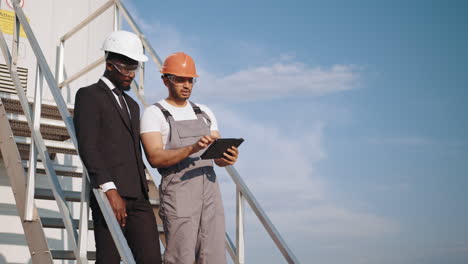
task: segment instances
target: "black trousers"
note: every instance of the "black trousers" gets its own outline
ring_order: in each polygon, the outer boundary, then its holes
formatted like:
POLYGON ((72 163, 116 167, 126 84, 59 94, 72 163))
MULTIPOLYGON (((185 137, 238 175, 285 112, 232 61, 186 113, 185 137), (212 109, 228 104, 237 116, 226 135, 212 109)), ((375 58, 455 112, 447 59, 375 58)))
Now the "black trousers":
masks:
MULTIPOLYGON (((125 198, 126 204, 127 219, 126 220, 126 226, 122 228, 123 233, 126 238, 137 264, 149 264, 162 263, 160 249, 159 237, 155 217, 151 205, 147 199, 143 197, 137 199, 125 198)), ((121 259, 113 240, 102 213, 94 199, 91 199, 90 206, 92 210, 92 215, 94 226, 94 231, 97 257, 96 264, 119 264, 121 259)))

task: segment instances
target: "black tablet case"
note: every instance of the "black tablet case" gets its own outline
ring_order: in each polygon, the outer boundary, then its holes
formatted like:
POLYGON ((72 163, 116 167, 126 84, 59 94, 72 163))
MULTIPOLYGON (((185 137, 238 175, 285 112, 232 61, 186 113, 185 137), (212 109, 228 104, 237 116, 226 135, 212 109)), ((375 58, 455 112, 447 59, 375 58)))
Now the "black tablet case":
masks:
POLYGON ((217 159, 223 157, 223 153, 227 151, 226 150, 232 146, 238 147, 244 140, 245 139, 239 138, 222 138, 220 139, 216 139, 206 150, 200 157, 203 159, 217 159))

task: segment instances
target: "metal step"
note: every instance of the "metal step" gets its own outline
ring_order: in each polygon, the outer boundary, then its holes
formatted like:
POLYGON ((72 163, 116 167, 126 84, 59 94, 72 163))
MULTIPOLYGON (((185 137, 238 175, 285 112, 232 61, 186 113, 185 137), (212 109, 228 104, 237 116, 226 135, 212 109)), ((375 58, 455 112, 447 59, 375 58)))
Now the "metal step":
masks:
MULTIPOLYGON (((36 199, 49 200, 55 200, 55 198, 53 195, 52 190, 48 189, 39 188, 35 188, 35 193, 34 198, 36 199)), ((69 191, 63 191, 65 197, 64 197, 66 201, 75 202, 80 202, 81 200, 81 192, 69 191)))
MULTIPOLYGON (((58 176, 62 176, 75 177, 81 178, 83 173, 83 168, 79 166, 74 166, 57 164, 53 164, 53 166, 58 176)), ((42 162, 37 162, 36 168, 36 173, 46 175, 44 166, 42 162)), ((24 168, 27 169, 29 166, 29 161, 24 161, 23 159, 22 163, 24 168)))
MULTIPOLYGON (((69 250, 51 250, 51 254, 53 259, 68 260, 75 260, 75 257, 73 251, 69 250)), ((90 260, 96 260, 96 252, 94 251, 88 251, 87 254, 87 259, 90 260)), ((164 263, 164 255, 161 255, 162 259, 162 263, 164 263)))
MULTIPOLYGON (((41 220, 43 227, 48 228, 64 229, 65 227, 62 219, 61 218, 41 217, 41 220)), ((90 230, 94 230, 94 226, 92 221, 90 219, 88 222, 88 229, 90 230)), ((74 226, 78 227, 79 225, 79 220, 75 219, 73 220, 74 226)))
MULTIPOLYGON (((72 250, 52 250, 50 251, 53 259, 68 260, 75 260, 75 256, 72 250)), ((94 251, 89 251, 88 253, 87 251, 87 256, 88 260, 96 260, 96 252, 94 251)))
MULTIPOLYGON (((70 142, 66 142, 49 140, 44 140, 44 143, 49 153, 54 153, 73 154, 77 155, 77 152, 74 145, 70 142)), ((19 136, 14 136, 15 140, 18 146, 19 151, 20 150, 29 151, 29 146, 31 143, 31 138, 19 136)))
MULTIPOLYGON (((24 115, 18 96, 11 94, 0 93, 0 97, 2 97, 2 100, 5 106, 6 113, 12 113, 22 115, 24 115)), ((45 118, 58 120, 62 120, 62 119, 57 107, 54 102, 50 101, 43 100, 41 112, 41 118, 45 118)), ((73 117, 73 106, 71 104, 67 106, 70 113, 73 117)), ((29 104, 32 110, 33 103, 30 101, 29 104)), ((27 98, 29 100, 33 100, 31 99, 27 98)))
MULTIPOLYGON (((63 120, 49 119, 45 118, 41 118, 40 120, 40 124, 43 125, 53 126, 66 129, 66 126, 63 120)), ((7 113, 6 115, 8 120, 13 121, 23 122, 27 123, 27 120, 25 116, 21 114, 11 113, 7 113)))
MULTIPOLYGON (((35 188, 35 199, 50 200, 55 200, 54 196, 53 195, 52 190, 48 189, 40 188, 35 188)), ((80 202, 81 200, 81 192, 71 191, 63 191, 65 198, 66 201, 76 202, 80 202)), ((149 199, 150 204, 154 207, 158 207, 160 203, 159 199, 149 199)))
MULTIPOLYGON (((70 138, 64 122, 61 120, 46 119, 42 118, 40 121, 40 131, 44 139, 49 140, 64 141, 70 138)), ((10 123, 14 136, 30 137, 31 133, 28 125, 26 117, 22 115, 12 113, 8 113, 7 117, 10 123)))
MULTIPOLYGON (((64 229, 65 227, 62 219, 60 218, 41 217, 41 220, 43 227, 48 228, 64 229)), ((88 229, 90 230, 94 230, 94 228, 93 221, 89 220, 88 223, 88 229)), ((158 230, 159 234, 164 232, 163 225, 157 225, 158 230)), ((74 226, 78 227, 79 225, 79 220, 75 219, 72 221, 74 222, 74 226)))

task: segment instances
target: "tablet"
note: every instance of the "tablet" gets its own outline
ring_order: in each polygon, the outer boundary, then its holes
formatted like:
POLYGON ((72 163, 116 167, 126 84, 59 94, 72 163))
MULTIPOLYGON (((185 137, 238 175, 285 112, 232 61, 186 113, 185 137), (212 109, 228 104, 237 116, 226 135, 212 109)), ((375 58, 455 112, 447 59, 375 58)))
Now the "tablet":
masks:
POLYGON ((245 140, 242 138, 219 138, 221 139, 216 139, 213 143, 209 145, 205 152, 201 155, 201 159, 217 159, 223 157, 223 153, 232 146, 237 147, 245 140))

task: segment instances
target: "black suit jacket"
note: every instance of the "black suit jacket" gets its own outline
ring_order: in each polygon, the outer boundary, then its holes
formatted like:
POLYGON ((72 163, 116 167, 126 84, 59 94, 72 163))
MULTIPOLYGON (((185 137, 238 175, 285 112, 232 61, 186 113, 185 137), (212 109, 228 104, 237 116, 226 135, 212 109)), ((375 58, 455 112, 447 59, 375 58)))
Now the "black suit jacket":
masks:
POLYGON ((128 123, 113 93, 101 79, 98 83, 79 89, 75 98, 74 121, 78 142, 79 154, 88 171, 93 188, 98 188, 102 184, 110 181, 114 182, 120 195, 126 197, 135 198, 143 195, 147 197, 148 188, 145 175, 140 144, 140 112, 138 104, 129 96, 125 94, 124 96, 131 114, 131 124, 128 123))

